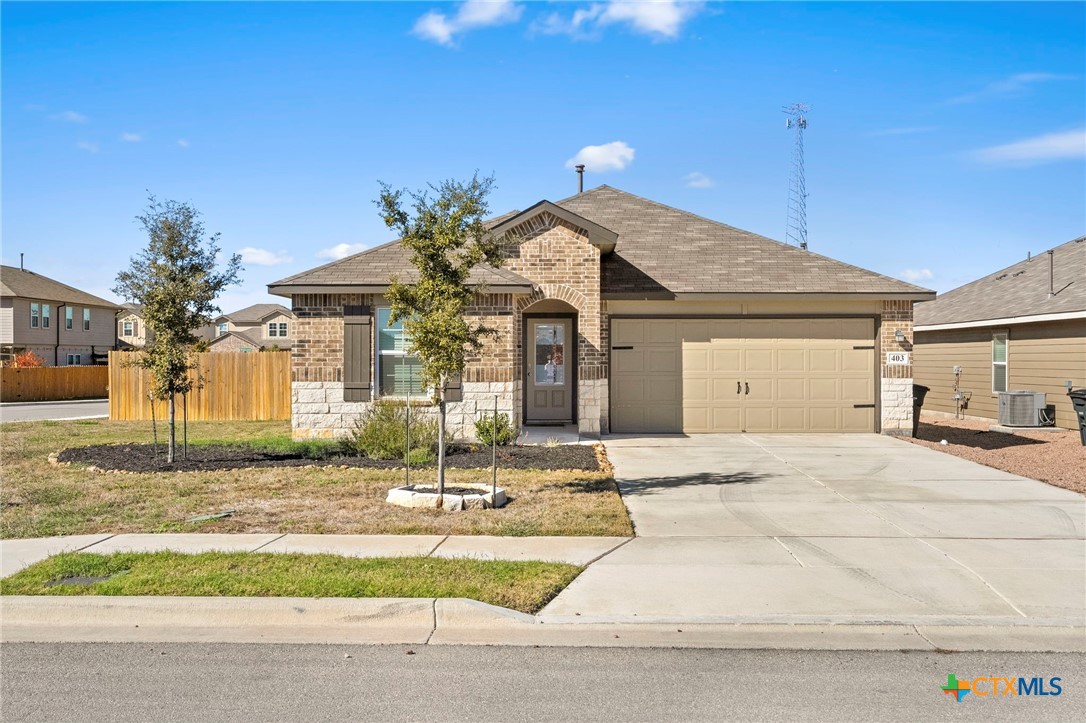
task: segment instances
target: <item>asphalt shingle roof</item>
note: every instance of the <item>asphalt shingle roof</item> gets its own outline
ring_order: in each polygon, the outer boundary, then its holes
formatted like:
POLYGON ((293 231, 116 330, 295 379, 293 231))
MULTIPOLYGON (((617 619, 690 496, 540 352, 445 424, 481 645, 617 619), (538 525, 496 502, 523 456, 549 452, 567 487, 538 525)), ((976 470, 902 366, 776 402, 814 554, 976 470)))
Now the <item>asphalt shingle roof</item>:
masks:
POLYGON ((1052 249, 1052 288, 1057 292, 1050 297, 1049 258, 1047 253, 1041 253, 939 296, 933 301, 917 304, 914 308, 914 322, 919 325, 949 324, 1033 315, 1086 311, 1086 237, 1081 237, 1052 249))
POLYGON ((683 211, 605 185, 555 203, 619 234, 616 251, 603 259, 602 267, 604 294, 636 294, 648 292, 697 293, 925 293, 929 290, 683 211))
MULTIPOLYGON (((624 295, 698 293, 828 293, 933 294, 929 290, 797 248, 603 185, 554 204, 618 234, 617 249, 602 260, 602 293, 624 295)), ((269 286, 312 285, 384 285, 393 274, 408 283, 418 278, 406 251, 395 241, 278 281, 269 286)), ((530 281, 510 271, 483 266, 474 269, 470 282, 494 285, 531 285, 530 281)), ((518 212, 513 211, 488 221, 492 227, 518 212)))
POLYGON ((119 305, 31 271, 10 266, 0 266, 0 296, 9 296, 102 307, 120 309, 119 305))
POLYGON ((225 318, 235 323, 257 323, 270 314, 277 312, 289 316, 293 316, 291 310, 281 304, 271 303, 264 303, 260 304, 255 304, 236 311, 221 315, 219 318, 225 318))

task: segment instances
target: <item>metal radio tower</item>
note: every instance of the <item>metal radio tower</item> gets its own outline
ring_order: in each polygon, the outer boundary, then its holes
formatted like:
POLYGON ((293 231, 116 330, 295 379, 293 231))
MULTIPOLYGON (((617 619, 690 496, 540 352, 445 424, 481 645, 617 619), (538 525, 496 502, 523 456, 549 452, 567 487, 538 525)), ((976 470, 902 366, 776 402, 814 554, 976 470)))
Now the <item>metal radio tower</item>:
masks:
POLYGON ((786 241, 797 245, 802 249, 807 250, 806 200, 807 196, 805 181, 804 158, 804 131, 807 127, 807 115, 809 108, 806 104, 798 103, 782 109, 788 117, 786 127, 794 131, 794 137, 789 184, 787 225, 786 232, 786 241))

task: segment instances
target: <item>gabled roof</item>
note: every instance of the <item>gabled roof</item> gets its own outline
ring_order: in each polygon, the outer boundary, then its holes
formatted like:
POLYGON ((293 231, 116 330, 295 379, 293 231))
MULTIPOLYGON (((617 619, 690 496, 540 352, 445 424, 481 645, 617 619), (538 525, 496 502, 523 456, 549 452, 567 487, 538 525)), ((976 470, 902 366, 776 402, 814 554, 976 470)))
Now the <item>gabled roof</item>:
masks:
POLYGON ((935 300, 916 305, 914 309, 914 321, 917 326, 953 324, 1081 312, 1086 312, 1086 237, 1080 237, 938 296, 935 300), (1050 260, 1052 272, 1050 284, 1050 260))
POLYGON ((0 266, 0 296, 29 298, 73 304, 104 307, 112 309, 120 309, 117 304, 106 300, 31 271, 10 266, 0 266))
POLYGON ((143 305, 129 302, 125 302, 120 305, 120 312, 125 315, 134 315, 142 318, 143 314, 143 305))
MULTIPOLYGON (((509 212, 486 223, 496 234, 548 212, 587 231, 590 240, 601 249, 602 295, 606 298, 674 298, 678 295, 766 294, 869 294, 875 296, 920 299, 933 298, 933 291, 853 266, 603 185, 559 202, 542 201, 523 212, 509 212)), ((346 292, 381 293, 393 275, 409 284, 418 278, 407 251, 395 241, 270 284, 269 293, 286 296, 296 293, 346 292)), ((474 268, 469 282, 488 285, 499 291, 531 292, 532 282, 508 270, 482 266, 474 268)))
POLYGON ((234 323, 257 323, 269 316, 277 314, 285 315, 289 317, 293 317, 293 312, 283 305, 274 303, 265 303, 261 304, 255 304, 236 311, 221 315, 215 320, 226 319, 234 323))
MULTIPOLYGON (((286 296, 296 293, 320 293, 334 289, 338 291, 355 291, 359 293, 382 293, 393 276, 403 282, 412 283, 418 279, 417 270, 410 262, 410 254, 397 240, 269 284, 269 293, 286 296)), ((472 284, 482 284, 497 291, 529 293, 533 287, 530 281, 508 270, 481 265, 473 268, 468 281, 472 284)))
POLYGON ((920 297, 935 295, 932 291, 749 232, 603 185, 556 203, 563 207, 619 234, 616 251, 602 260, 602 293, 608 298, 670 298, 674 295, 787 293, 816 294, 863 293, 920 297))
POLYGON ((236 337, 253 346, 258 349, 265 345, 263 342, 255 338, 243 331, 228 331, 209 340, 208 345, 209 347, 215 345, 217 342, 230 336, 236 337))

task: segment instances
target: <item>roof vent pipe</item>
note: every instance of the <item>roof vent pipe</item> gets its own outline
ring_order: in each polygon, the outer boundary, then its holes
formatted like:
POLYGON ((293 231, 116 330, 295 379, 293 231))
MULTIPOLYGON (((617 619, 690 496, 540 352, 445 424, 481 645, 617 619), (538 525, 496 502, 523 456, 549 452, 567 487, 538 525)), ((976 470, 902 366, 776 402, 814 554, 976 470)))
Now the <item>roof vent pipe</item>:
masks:
POLYGON ((1050 298, 1055 295, 1054 286, 1054 254, 1053 250, 1048 250, 1047 253, 1049 260, 1049 296, 1050 298))
POLYGON ((20 270, 23 271, 25 270, 24 265, 24 253, 20 252, 20 270))
POLYGON ((578 175, 578 193, 583 193, 583 178, 584 174, 585 166, 584 164, 577 164, 575 168, 578 175))

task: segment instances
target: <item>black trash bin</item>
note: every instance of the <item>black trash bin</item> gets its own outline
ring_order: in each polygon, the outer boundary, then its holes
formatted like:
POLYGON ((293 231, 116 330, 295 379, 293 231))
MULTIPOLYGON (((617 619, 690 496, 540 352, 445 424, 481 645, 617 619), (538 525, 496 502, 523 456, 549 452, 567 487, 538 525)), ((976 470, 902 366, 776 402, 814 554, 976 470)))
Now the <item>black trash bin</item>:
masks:
POLYGON ((1086 446, 1086 389, 1071 390, 1068 393, 1078 420, 1082 446, 1086 446))
POLYGON ((918 429, 920 414, 925 398, 926 394, 930 391, 929 387, 917 384, 913 384, 913 404, 912 435, 914 438, 918 436, 918 429))

